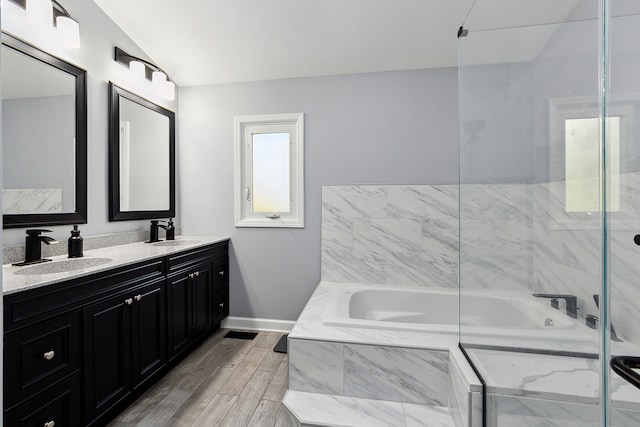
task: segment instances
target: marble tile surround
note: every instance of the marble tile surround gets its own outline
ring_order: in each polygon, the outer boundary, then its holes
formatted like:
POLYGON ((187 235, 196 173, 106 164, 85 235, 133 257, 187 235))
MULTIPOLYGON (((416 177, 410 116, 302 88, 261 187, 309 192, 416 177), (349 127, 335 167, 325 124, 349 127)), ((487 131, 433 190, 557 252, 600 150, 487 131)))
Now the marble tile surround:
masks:
POLYGON ((456 347, 452 347, 449 352, 448 371, 449 369, 448 389, 449 412, 456 426, 457 427, 483 427, 482 392, 482 385, 471 368, 460 350, 456 347))
MULTIPOLYGON (((145 241, 149 239, 149 229, 129 232, 108 234, 95 236, 83 236, 83 250, 85 251, 107 247, 135 243, 145 241)), ((3 246, 3 264, 9 264, 19 262, 24 260, 25 256, 25 244, 20 245, 3 246)), ((42 245, 42 257, 48 257, 58 256, 67 254, 68 248, 66 241, 53 245, 42 245)), ((180 236, 182 233, 181 225, 176 228, 176 236, 180 236)), ((82 225, 80 229, 82 232, 82 225)))
MULTIPOLYGON (((347 283, 457 287, 458 254, 461 261, 459 274, 462 289, 524 289, 532 292, 573 294, 578 297, 579 317, 583 320, 586 314, 598 314, 592 295, 600 293, 602 229, 598 215, 568 214, 564 211, 564 181, 535 184, 470 184, 460 187, 460 205, 458 205, 458 185, 391 185, 325 186, 322 190, 322 225, 321 276, 324 281, 347 283), (461 244, 457 244, 459 227, 461 244)), ((634 278, 639 277, 638 248, 632 239, 640 227, 640 220, 636 214, 640 209, 640 173, 621 174, 621 210, 608 216, 609 279, 613 323, 618 333, 636 343, 640 343, 640 312, 633 305, 640 299, 640 287, 634 285, 634 278)))
POLYGON ((430 427, 455 427, 447 408, 396 402, 311 393, 288 391, 283 400, 284 410, 295 413, 296 417, 287 413, 289 417, 280 427, 304 426, 356 426, 379 427, 418 427, 425 426, 425 419, 430 427))
POLYGON ((447 405, 448 352, 443 351, 434 351, 408 348, 299 340, 289 338, 289 390, 338 395, 440 406, 447 405))
MULTIPOLYGON (((524 289, 532 292, 567 293, 578 296, 579 316, 598 313, 591 295, 599 293, 602 238, 602 228, 597 217, 567 215, 563 210, 562 182, 535 184, 478 184, 462 186, 461 221, 462 243, 459 249, 462 262, 460 271, 463 288, 508 289, 524 289)), ((452 262, 457 267, 457 200, 457 186, 433 186, 367 186, 323 188, 322 278, 336 282, 344 282, 445 286, 456 277, 446 274, 452 262), (411 189, 404 209, 390 207, 389 187, 394 187, 395 194, 404 194, 411 189), (425 228, 432 225, 429 237, 416 238, 418 221, 425 228), (429 199, 435 206, 419 205, 429 199), (427 256, 436 261, 425 262, 427 256), (404 269, 402 276, 394 273, 404 269)), ((622 210, 608 217, 607 241, 609 258, 608 276, 612 306, 611 319, 619 334, 630 343, 640 343, 640 312, 635 304, 640 298, 640 287, 635 286, 635 278, 639 277, 638 248, 632 240, 640 226, 636 213, 640 210, 640 174, 622 174, 622 210)), ((544 365, 540 374, 548 376, 551 382, 519 383, 523 376, 512 373, 510 378, 490 378, 488 382, 505 394, 509 400, 501 404, 503 409, 512 405, 550 412, 549 419, 555 419, 551 412, 575 409, 587 414, 593 398, 568 390, 553 393, 557 385, 580 384, 581 379, 553 375, 553 366, 544 365), (552 399, 549 408, 541 407, 540 395, 552 399), (534 384, 541 386, 531 394, 526 388, 534 384)), ((614 409, 613 417, 636 420, 639 399, 634 398, 623 408, 614 409)), ((527 410, 501 411, 504 425, 510 425, 508 420, 535 424, 541 420, 526 419, 527 410)), ((626 386, 614 385, 614 400, 626 400, 626 386)), ((477 364, 491 366, 492 358, 487 355, 478 358, 477 364)), ((550 420, 547 425, 574 425, 550 420)))

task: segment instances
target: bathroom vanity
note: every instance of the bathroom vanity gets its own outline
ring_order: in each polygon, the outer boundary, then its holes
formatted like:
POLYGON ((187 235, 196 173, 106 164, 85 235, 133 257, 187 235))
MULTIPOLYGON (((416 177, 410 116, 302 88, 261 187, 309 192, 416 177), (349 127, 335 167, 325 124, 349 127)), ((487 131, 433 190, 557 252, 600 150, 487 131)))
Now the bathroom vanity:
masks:
POLYGON ((228 239, 199 238, 192 240, 184 239, 153 244, 138 243, 90 251, 87 258, 76 260, 90 266, 82 269, 72 267, 67 258, 59 257, 52 262, 29 267, 4 266, 5 293, 4 298, 4 422, 6 426, 27 425, 62 426, 103 425, 138 397, 205 338, 218 328, 229 312, 228 239), (55 273, 46 271, 69 270, 55 273))

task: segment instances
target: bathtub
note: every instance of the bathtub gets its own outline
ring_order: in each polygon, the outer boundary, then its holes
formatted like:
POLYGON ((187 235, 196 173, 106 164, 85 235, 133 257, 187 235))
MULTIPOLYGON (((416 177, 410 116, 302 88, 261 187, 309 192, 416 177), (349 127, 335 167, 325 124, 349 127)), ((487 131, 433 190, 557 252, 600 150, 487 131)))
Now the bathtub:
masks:
POLYGON ((535 298, 528 292, 502 292, 498 295, 491 291, 465 291, 459 300, 457 289, 441 288, 410 288, 357 285, 335 285, 330 303, 326 305, 324 324, 330 326, 383 329, 381 330, 415 331, 442 334, 459 334, 459 321, 462 334, 470 336, 482 336, 557 339, 575 339, 579 337, 593 341, 597 336, 596 332, 588 328, 559 310, 551 308, 548 301, 535 298), (459 320, 459 306, 464 314, 459 320))

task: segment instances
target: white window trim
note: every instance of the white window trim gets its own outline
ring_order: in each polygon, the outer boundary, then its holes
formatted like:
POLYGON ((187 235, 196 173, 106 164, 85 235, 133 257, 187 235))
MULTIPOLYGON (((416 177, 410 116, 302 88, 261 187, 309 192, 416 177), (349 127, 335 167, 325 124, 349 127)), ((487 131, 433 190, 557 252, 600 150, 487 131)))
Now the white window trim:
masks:
POLYGON ((304 113, 290 113, 282 114, 239 116, 234 117, 234 143, 235 147, 234 154, 235 166, 234 170, 235 216, 235 227, 242 227, 304 228, 304 113), (253 214, 251 206, 251 201, 246 198, 246 188, 252 188, 251 181, 246 159, 248 145, 245 140, 244 136, 246 127, 263 126, 292 125, 294 130, 291 134, 290 179, 291 213, 278 213, 277 219, 263 214, 253 214))
MULTIPOLYGON (((549 151, 549 172, 559 183, 563 183, 564 177, 559 175, 559 170, 563 165, 551 163, 555 160, 565 158, 564 131, 564 123, 566 119, 592 117, 599 117, 600 109, 598 101, 593 97, 567 97, 565 98, 549 98, 548 103, 548 117, 550 146, 549 151)), ((558 185, 552 181, 547 203, 549 229, 577 229, 594 230, 602 227, 600 214, 566 212, 564 208, 565 192, 564 185, 558 185)), ((620 145, 621 157, 632 153, 622 154, 634 145, 627 140, 633 135, 635 119, 634 115, 635 107, 640 101, 640 94, 630 94, 626 95, 613 95, 608 98, 607 115, 622 117, 622 124, 620 145)), ((633 220, 629 216, 633 210, 626 207, 624 197, 621 192, 620 211, 607 213, 610 219, 615 219, 615 223, 610 223, 608 227, 614 229, 621 228, 621 224, 625 224, 633 220)))

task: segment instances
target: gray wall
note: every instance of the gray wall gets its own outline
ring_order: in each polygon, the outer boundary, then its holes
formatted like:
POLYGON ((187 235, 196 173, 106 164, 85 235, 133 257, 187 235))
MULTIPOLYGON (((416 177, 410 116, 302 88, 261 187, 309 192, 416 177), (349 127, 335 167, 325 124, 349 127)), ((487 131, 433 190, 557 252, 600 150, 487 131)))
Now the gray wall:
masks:
POLYGON ((231 316, 295 320, 320 279, 320 246, 321 186, 331 184, 457 184, 458 149, 456 69, 443 69, 363 74, 181 88, 179 113, 181 150, 182 214, 185 234, 231 235, 231 316), (305 112, 305 229, 243 229, 234 227, 234 164, 233 117, 239 115, 305 112))
MULTIPOLYGON (((113 61, 113 49, 117 46, 134 55, 149 59, 144 53, 93 1, 81 0, 65 0, 64 5, 71 15, 78 20, 80 25, 81 47, 75 50, 58 47, 50 40, 29 32, 29 26, 9 18, 3 9, 3 29, 67 61, 87 70, 88 114, 88 224, 81 225, 82 235, 87 236, 139 230, 148 228, 148 221, 108 222, 108 82, 111 81, 173 111, 177 110, 177 101, 166 101, 155 96, 148 85, 138 86, 132 81, 127 69, 113 61)), ((24 229, 11 229, 4 232, 4 246, 24 243, 24 229)), ((70 226, 49 227, 53 230, 52 236, 60 241, 69 238, 70 226)))

